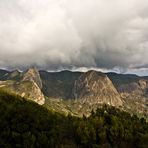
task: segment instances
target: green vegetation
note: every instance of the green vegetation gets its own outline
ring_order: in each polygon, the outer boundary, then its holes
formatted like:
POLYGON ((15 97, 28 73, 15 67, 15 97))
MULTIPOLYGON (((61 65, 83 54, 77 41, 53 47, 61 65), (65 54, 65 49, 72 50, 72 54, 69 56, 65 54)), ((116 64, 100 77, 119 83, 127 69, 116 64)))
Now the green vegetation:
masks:
POLYGON ((107 75, 113 83, 116 88, 117 88, 121 85, 123 85, 128 84, 133 82, 137 82, 141 79, 143 78, 141 77, 140 77, 134 74, 120 74, 114 73, 110 72, 112 73, 106 73, 107 75))
POLYGON ((75 80, 78 79, 78 78, 81 74, 81 72, 73 72, 69 71, 65 70, 67 71, 56 72, 52 72, 40 71, 40 76, 43 84, 43 88, 42 90, 45 96, 48 96, 50 98, 62 98, 69 99, 71 96, 71 91, 72 91, 75 80))
POLYGON ((126 148, 124 147, 133 148, 144 148, 148 147, 148 125, 144 118, 139 119, 136 115, 131 116, 127 113, 119 110, 112 107, 104 106, 103 108, 97 109, 95 114, 92 110, 91 116, 87 118, 84 116, 83 118, 73 117, 69 115, 65 116, 61 114, 49 111, 43 107, 38 105, 35 103, 27 101, 21 97, 9 94, 1 91, 0 94, 0 147, 5 148, 43 148, 92 148, 108 148, 113 147, 126 148))
POLYGON ((66 115, 70 114, 74 116, 78 116, 77 112, 73 109, 74 107, 73 103, 72 105, 72 100, 68 101, 68 100, 61 99, 57 99, 51 98, 46 97, 45 102, 45 104, 43 106, 49 110, 52 111, 59 113, 65 114, 66 115))

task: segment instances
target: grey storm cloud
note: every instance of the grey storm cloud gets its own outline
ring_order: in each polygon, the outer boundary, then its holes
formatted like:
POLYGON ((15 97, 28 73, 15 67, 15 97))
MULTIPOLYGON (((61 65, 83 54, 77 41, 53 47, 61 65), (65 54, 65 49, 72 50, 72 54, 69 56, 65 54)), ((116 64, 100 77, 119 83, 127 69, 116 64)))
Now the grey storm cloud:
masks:
POLYGON ((147 68, 148 62, 148 0, 0 0, 0 67, 13 67, 17 66, 22 67, 26 67, 31 65, 35 65, 41 67, 46 67, 47 69, 74 68, 86 67, 87 68, 93 67, 98 68, 112 69, 119 67, 122 69, 133 69, 138 67, 147 68))

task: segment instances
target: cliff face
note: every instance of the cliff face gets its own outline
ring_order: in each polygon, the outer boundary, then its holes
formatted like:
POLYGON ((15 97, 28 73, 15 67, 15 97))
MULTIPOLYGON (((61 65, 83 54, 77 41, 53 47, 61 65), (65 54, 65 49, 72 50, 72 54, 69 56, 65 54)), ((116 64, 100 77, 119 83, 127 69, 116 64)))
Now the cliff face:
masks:
POLYGON ((52 98, 56 98, 72 100, 79 100, 84 103, 94 104, 98 103, 102 104, 104 103, 115 106, 119 106, 123 104, 122 103, 120 96, 116 90, 114 86, 108 77, 104 74, 100 72, 90 71, 86 73, 64 71, 56 73, 49 73, 44 71, 40 71, 41 78, 43 83, 43 91, 46 96, 52 98))
POLYGON ((38 85, 39 88, 42 89, 42 83, 39 72, 38 71, 36 68, 31 68, 27 70, 23 75, 22 81, 29 81, 33 82, 38 85))
POLYGON ((148 118, 148 107, 147 109, 148 103, 148 81, 147 77, 139 77, 135 75, 124 75, 112 73, 113 74, 109 74, 109 76, 117 90, 122 98, 124 102, 123 105, 125 110, 129 112, 139 114, 137 115, 143 116, 148 118))
POLYGON ((8 91, 12 92, 35 102, 42 105, 43 103, 51 109, 61 111, 78 115, 89 115, 89 114, 93 108, 94 110, 103 104, 106 104, 121 108, 132 113, 136 113, 148 118, 148 108, 147 110, 148 102, 148 77, 140 77, 136 75, 126 75, 113 73, 109 73, 105 74, 100 72, 93 71, 89 71, 85 73, 81 72, 73 72, 69 71, 53 72, 53 73, 45 71, 39 71, 35 68, 31 68, 24 72, 20 72, 17 70, 11 72, 4 70, 0 70, 0 89, 4 89, 8 91), (45 96, 47 97, 46 101, 45 103, 45 96))
POLYGON ((34 101, 39 104, 42 105, 44 104, 45 100, 44 96, 41 90, 42 88, 42 81, 41 81, 39 73, 37 69, 35 68, 31 68, 29 69, 24 73, 20 82, 19 90, 18 92, 22 95, 20 96, 28 98, 33 101, 34 101))
POLYGON ((82 74, 75 82, 73 89, 72 95, 74 99, 79 99, 83 102, 86 102, 90 104, 106 104, 114 106, 122 106, 122 101, 120 97, 120 96, 112 83, 108 77, 104 74, 100 72, 93 71, 89 71, 89 72, 82 74))
MULTIPOLYGON (((17 71, 10 72, 8 76, 7 75, 7 80, 0 81, 0 88, 13 93, 17 94, 30 100, 34 101, 39 104, 41 105, 44 104, 45 100, 44 96, 41 90, 42 86, 42 82, 41 81, 40 76, 37 70, 33 68, 30 68, 30 69, 23 73, 21 73, 17 71), (16 79, 17 78, 19 79, 16 79)), ((5 78, 6 80, 6 77, 5 78)))

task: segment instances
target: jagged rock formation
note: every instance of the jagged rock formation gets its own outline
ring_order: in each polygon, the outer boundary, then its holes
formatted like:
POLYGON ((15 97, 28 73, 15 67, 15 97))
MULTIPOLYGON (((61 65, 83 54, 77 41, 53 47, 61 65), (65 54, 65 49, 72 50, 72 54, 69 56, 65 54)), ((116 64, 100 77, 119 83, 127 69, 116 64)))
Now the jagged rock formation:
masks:
POLYGON ((21 73, 19 71, 15 71, 11 72, 7 75, 7 78, 5 77, 6 80, 0 81, 0 88, 11 92, 17 94, 30 100, 34 101, 39 104, 41 105, 44 104, 45 100, 44 96, 41 90, 42 86, 42 84, 39 73, 38 72, 35 68, 30 68, 27 72, 21 73))
POLYGON ((106 103, 111 105, 115 105, 119 106, 123 104, 118 93, 112 83, 107 77, 105 74, 93 71, 92 71, 85 73, 76 72, 64 71, 55 73, 51 73, 44 71, 40 71, 41 78, 43 82, 43 91, 46 96, 52 98, 72 99, 82 99, 82 95, 83 97, 83 102, 96 103, 106 103), (89 92, 88 94, 88 90, 89 88, 89 92), (80 88, 83 87, 83 89, 80 88))
POLYGON ((124 102, 124 109, 129 112, 139 114, 137 115, 143 116, 148 118, 148 81, 147 77, 139 77, 136 75, 125 75, 113 73, 109 73, 108 75, 112 81, 117 90, 122 98, 123 98, 124 102))
POLYGON ((73 95, 74 99, 80 99, 84 102, 86 102, 90 104, 106 104, 114 106, 122 106, 122 101, 120 97, 120 96, 112 83, 108 77, 104 74, 100 72, 93 71, 89 71, 89 72, 82 74, 75 82, 73 90, 73 95))
POLYGON ((39 72, 38 71, 36 68, 31 68, 29 69, 25 72, 23 76, 22 81, 31 81, 37 84, 40 89, 42 89, 42 83, 39 72))
POLYGON ((148 118, 148 77, 140 77, 136 75, 126 75, 113 73, 109 73, 105 74, 100 72, 90 71, 85 73, 81 72, 75 72, 67 71, 55 72, 39 71, 35 68, 31 68, 24 72, 21 72, 17 70, 11 72, 4 70, 0 70, 0 89, 4 89, 27 98, 40 104, 45 104, 45 106, 51 109, 60 111, 73 114, 74 115, 82 115, 84 114, 89 115, 92 109, 96 109, 99 106, 103 104, 108 104, 117 107, 121 108, 132 113, 135 113, 148 118), (46 103, 45 100, 45 95, 46 97, 46 103))

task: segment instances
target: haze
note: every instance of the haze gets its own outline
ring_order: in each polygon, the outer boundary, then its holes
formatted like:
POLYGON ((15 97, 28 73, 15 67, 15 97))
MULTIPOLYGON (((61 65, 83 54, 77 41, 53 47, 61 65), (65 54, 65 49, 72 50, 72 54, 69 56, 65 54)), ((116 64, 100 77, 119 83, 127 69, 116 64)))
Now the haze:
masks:
POLYGON ((73 69, 88 69, 92 68, 97 69, 101 69, 107 71, 115 71, 137 73, 143 75, 148 73, 148 59, 147 61, 148 53, 148 0, 70 0, 0 0, 0 67, 2 68, 6 67, 10 68, 17 67, 23 68, 34 65, 40 67, 50 70, 73 69))

